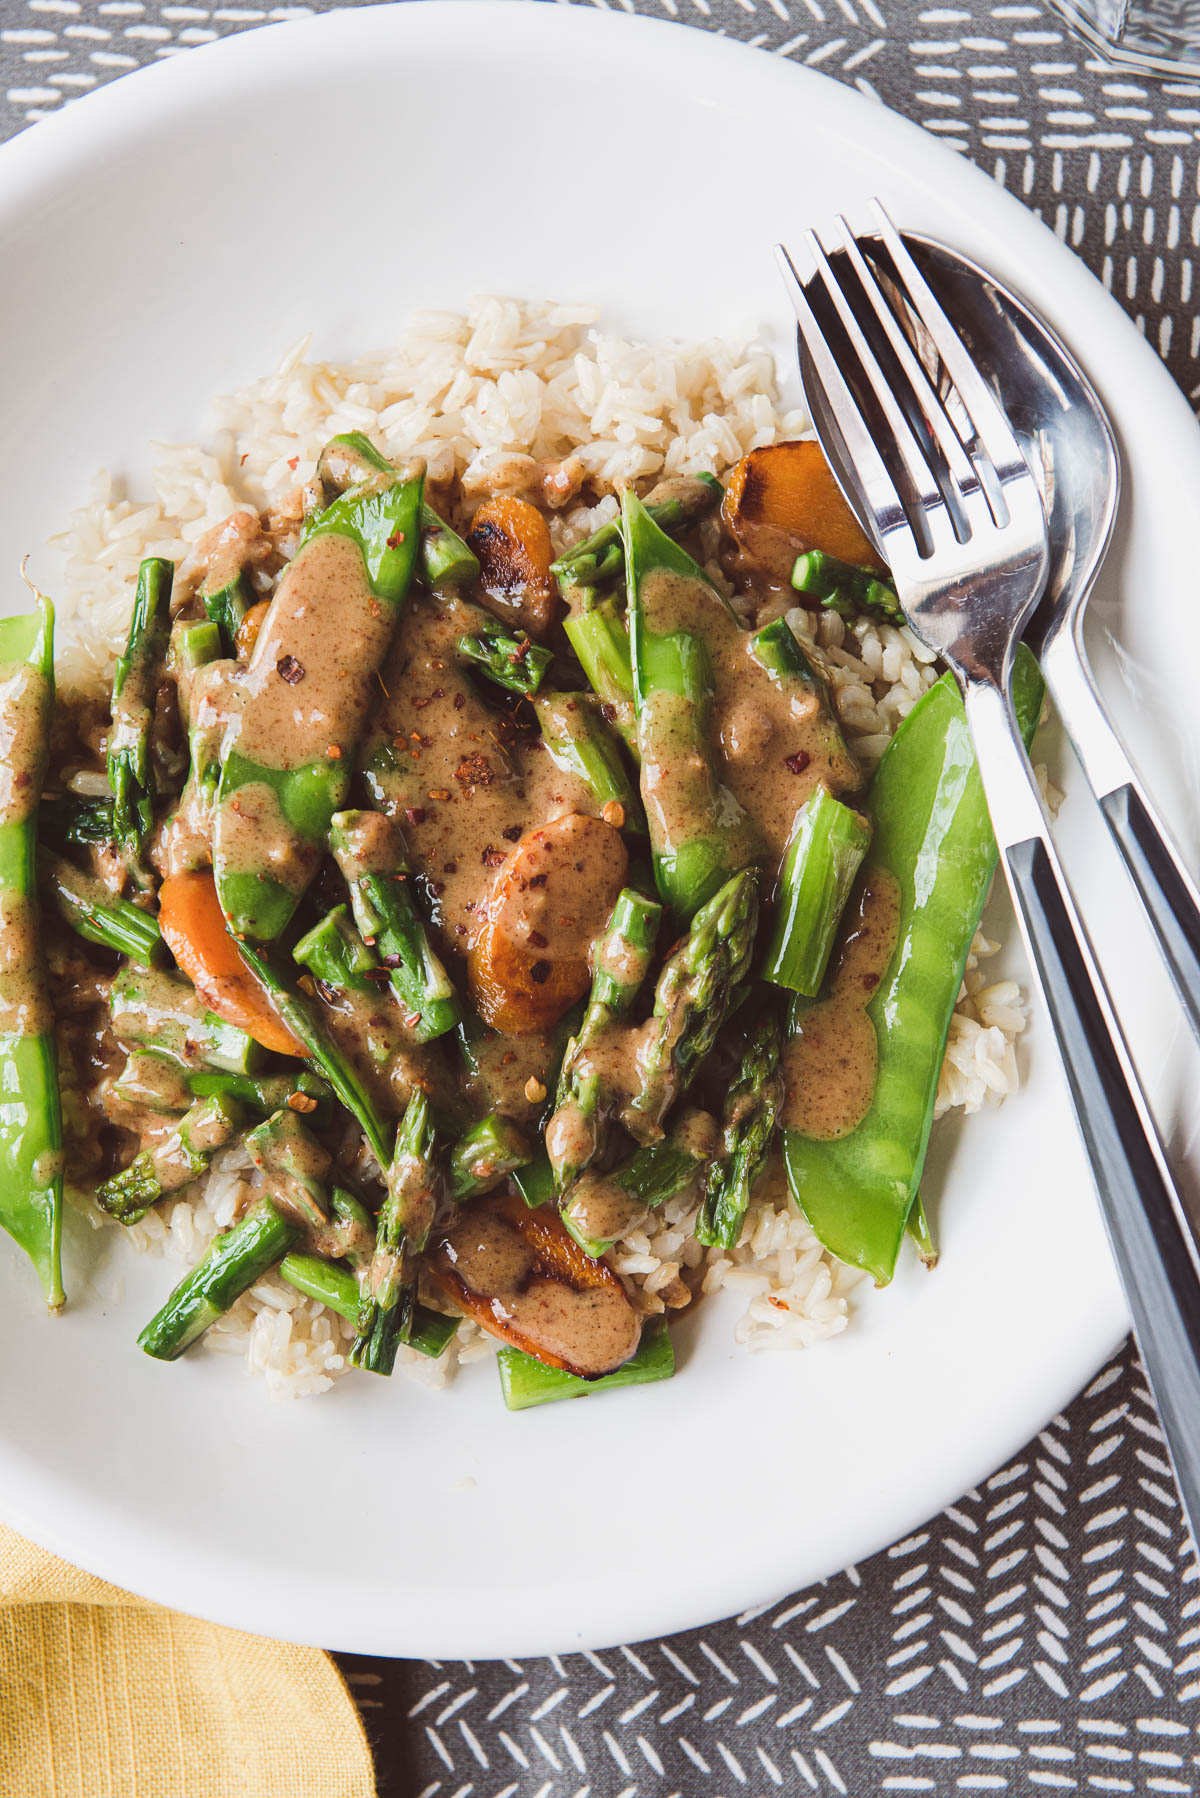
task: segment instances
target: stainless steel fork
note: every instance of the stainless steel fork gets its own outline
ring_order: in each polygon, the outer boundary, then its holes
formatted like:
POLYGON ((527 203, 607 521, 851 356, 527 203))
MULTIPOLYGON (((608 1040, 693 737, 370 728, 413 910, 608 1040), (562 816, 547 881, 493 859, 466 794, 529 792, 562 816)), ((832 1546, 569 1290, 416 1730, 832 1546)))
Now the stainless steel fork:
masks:
POLYGON ((1054 1029, 1109 1235, 1195 1537, 1200 1531, 1200 1250, 1175 1186, 1109 994, 1055 850, 1046 814, 1008 697, 1014 652, 1046 580, 1047 529, 1039 491, 1006 418, 881 206, 875 206, 888 263, 883 280, 844 220, 838 219, 837 270, 815 232, 804 237, 812 271, 804 282, 782 246, 780 262, 824 406, 809 408, 840 434, 835 456, 856 478, 859 501, 872 521, 911 628, 951 667, 960 685, 1001 857, 1036 979, 1054 1029), (953 391, 944 405, 902 328, 892 294, 920 320, 953 391))

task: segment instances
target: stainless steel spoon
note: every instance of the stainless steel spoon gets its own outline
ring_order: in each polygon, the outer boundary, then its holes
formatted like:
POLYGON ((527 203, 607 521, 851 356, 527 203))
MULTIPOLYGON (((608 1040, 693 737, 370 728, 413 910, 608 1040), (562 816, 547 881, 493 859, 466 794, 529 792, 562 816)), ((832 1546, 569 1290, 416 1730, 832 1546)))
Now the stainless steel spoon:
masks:
MULTIPOLYGON (((1111 426, 1093 386, 1061 339, 1018 295, 966 257, 933 240, 905 232, 904 241, 976 363, 994 389, 1041 483, 1049 523, 1050 559, 1045 595, 1024 635, 1039 657, 1050 694, 1143 904, 1193 1030, 1200 1039, 1200 892, 1101 704, 1083 641, 1085 606, 1110 541, 1120 492, 1120 461, 1111 426)), ((846 497, 872 538, 849 470, 839 466, 835 450, 834 471, 846 497)), ((833 446, 838 439, 828 420, 813 419, 823 442, 833 446)), ((820 389, 805 368, 806 386, 813 393, 820 389)), ((912 321, 919 349, 925 350, 918 323, 912 321)))

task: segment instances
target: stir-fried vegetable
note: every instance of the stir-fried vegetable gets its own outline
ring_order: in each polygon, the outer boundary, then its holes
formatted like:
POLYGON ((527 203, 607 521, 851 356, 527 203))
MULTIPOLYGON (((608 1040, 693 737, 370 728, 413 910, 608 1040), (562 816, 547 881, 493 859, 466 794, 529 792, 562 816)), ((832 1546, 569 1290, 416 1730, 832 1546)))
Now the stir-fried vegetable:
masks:
MULTIPOLYGON (((499 1339, 502 1394, 512 1410, 671 1376, 672 1342, 650 1306, 684 1307, 702 1281, 700 1244, 728 1251, 755 1232, 755 1184, 780 1162, 823 1244, 884 1281, 906 1230, 930 1264, 936 1255, 917 1189, 949 1018, 996 854, 956 692, 943 680, 911 709, 868 787, 837 713, 860 729, 837 663, 835 610, 895 648, 896 597, 812 443, 772 444, 742 458, 727 488, 706 472, 668 476, 555 562, 549 508, 597 498, 582 459, 517 465, 463 517, 466 482, 438 484, 435 512, 420 463, 398 468, 360 431, 328 441, 309 480, 269 515, 242 508, 203 536, 184 564, 144 560, 106 722, 90 703, 54 723, 62 768, 46 770, 53 691, 50 607, 0 624, 0 904, 5 932, 0 1011, 9 1100, 0 1110, 0 1221, 34 1260, 52 1306, 62 1302, 59 1250, 63 1169, 57 1062, 112 1128, 68 1143, 99 1206, 126 1225, 218 1167, 245 1178, 234 1217, 140 1335, 148 1355, 173 1360, 272 1269, 296 1292, 354 1325, 350 1365, 387 1376, 402 1348, 441 1355, 466 1315, 499 1339), (640 1297, 623 1278, 631 1234, 663 1206, 662 1227, 695 1232, 686 1254, 640 1297), (82 988, 56 1039, 38 932, 44 921, 51 964, 82 988)), ((1015 702, 1031 730, 1041 682, 1023 657, 1015 702)))
MULTIPOLYGON (((947 674, 928 691, 900 725, 880 764, 869 796, 875 826, 870 865, 885 871, 898 884, 899 906, 895 949, 866 1009, 878 1046, 877 1069, 868 1111, 858 1126, 833 1140, 817 1140, 795 1122, 784 1133, 785 1163, 792 1191, 822 1242, 844 1261, 866 1270, 881 1284, 890 1280, 921 1175, 950 1020, 997 861, 996 847, 958 688, 947 674)), ((1012 697, 1027 740, 1036 728, 1044 689, 1033 656, 1024 650, 1017 659, 1012 697)))
POLYGON ((0 908, 5 950, 0 978, 0 1057, 4 1066, 4 1100, 0 1112, 0 1224, 28 1255, 41 1279, 48 1306, 57 1310, 64 1302, 61 1268, 63 1184, 63 1140, 53 1016, 42 958, 36 899, 36 857, 38 809, 47 764, 50 721, 54 698, 53 607, 40 595, 34 612, 0 619, 0 908))

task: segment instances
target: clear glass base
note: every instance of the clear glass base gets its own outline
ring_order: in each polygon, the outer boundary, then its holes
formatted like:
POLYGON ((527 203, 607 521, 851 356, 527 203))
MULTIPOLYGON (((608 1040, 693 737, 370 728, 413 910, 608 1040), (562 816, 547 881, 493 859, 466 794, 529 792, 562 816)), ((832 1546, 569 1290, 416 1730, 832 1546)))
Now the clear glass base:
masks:
POLYGON ((1182 77, 1200 80, 1200 0, 1051 0, 1057 10, 1075 30, 1115 66, 1150 75, 1182 77))

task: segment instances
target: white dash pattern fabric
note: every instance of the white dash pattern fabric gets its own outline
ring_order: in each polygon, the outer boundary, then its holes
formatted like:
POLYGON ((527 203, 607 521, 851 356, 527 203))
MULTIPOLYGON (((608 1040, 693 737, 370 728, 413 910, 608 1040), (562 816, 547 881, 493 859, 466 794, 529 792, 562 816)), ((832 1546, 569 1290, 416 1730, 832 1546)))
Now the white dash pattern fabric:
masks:
MULTIPOLYGON (((775 1794, 1009 1794, 1168 1794, 1200 1798, 1200 1587, 1154 1413, 1133 1348, 1129 1347, 1009 1465, 917 1534, 874 1559, 767 1610, 677 1637, 598 1654, 492 1664, 392 1662, 340 1656, 374 1743, 381 1798, 768 1798, 775 1794)), ((728 34, 841 79, 907 114, 1011 188, 1086 260, 1152 341, 1187 394, 1200 399, 1200 318, 1192 290, 1200 236, 1200 84, 1142 82, 1099 62, 1039 0, 923 6, 911 0, 622 0, 626 8, 728 34)), ((10 135, 105 80, 225 34, 315 9, 154 4, 152 0, 0 0, 0 136, 10 135)))

